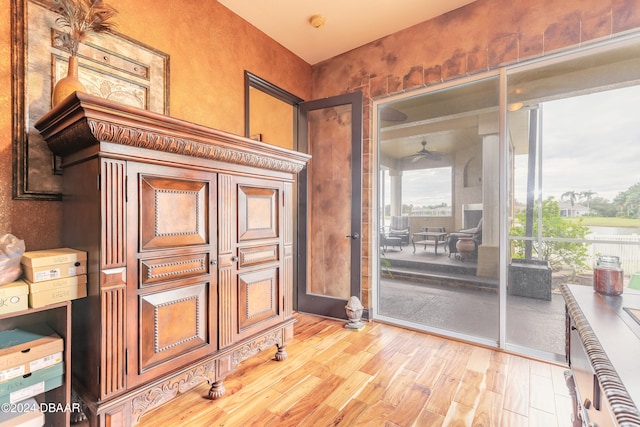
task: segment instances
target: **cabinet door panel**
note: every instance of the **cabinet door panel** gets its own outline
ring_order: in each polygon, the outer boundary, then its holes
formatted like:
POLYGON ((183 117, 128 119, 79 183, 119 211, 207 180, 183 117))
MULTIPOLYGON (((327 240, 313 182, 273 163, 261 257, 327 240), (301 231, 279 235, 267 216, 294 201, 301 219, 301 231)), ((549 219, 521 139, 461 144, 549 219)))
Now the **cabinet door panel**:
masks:
POLYGON ((242 247, 238 249, 239 254, 238 267, 240 268, 277 261, 279 258, 279 246, 275 244, 273 245, 268 245, 256 247, 242 247))
POLYGON ((209 253, 201 253, 199 254, 140 260, 140 277, 139 284, 142 287, 158 284, 157 283, 193 277, 200 275, 209 274, 209 253))
POLYGON ((273 238, 278 237, 278 202, 279 194, 278 189, 249 186, 240 184, 238 187, 238 237, 239 241, 243 241, 255 239, 273 238))
POLYGON ((140 317, 139 321, 141 334, 139 351, 140 355, 141 369, 143 371, 159 363, 175 357, 207 344, 207 307, 209 287, 207 283, 140 296, 140 317))
POLYGON ((246 329, 273 318, 278 318, 280 312, 278 303, 279 299, 278 272, 278 267, 246 273, 240 273, 238 276, 238 321, 239 333, 244 332, 246 329))
POLYGON ((146 250, 203 244, 207 244, 208 228, 208 203, 206 199, 209 193, 207 182, 193 181, 165 177, 143 176, 140 179, 140 217, 141 237, 140 246, 141 250, 146 250))

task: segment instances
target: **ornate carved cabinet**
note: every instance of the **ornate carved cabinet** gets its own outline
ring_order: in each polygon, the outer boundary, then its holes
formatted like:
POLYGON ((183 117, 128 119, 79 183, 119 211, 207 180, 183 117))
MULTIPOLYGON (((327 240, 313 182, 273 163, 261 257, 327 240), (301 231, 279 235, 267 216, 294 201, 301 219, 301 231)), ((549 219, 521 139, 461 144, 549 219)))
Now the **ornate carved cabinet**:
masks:
POLYGON ((74 387, 86 404, 91 426, 134 425, 144 413, 206 380, 212 384, 210 396, 216 399, 224 394, 223 380, 242 361, 268 346, 277 345, 276 360, 286 358, 285 346, 293 336, 292 300, 293 272, 292 192, 295 175, 307 164, 308 156, 147 111, 131 108, 78 92, 49 112, 36 124, 52 151, 63 159, 63 244, 89 252, 88 298, 73 302, 73 365, 74 387))

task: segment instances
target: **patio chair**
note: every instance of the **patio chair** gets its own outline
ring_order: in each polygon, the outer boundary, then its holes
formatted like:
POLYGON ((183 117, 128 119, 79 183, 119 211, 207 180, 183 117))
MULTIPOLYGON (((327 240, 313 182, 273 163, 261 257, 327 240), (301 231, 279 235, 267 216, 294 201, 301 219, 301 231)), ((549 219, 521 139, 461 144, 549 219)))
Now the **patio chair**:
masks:
POLYGON ((386 252, 388 247, 397 247, 402 252, 401 237, 395 237, 389 236, 384 227, 380 227, 380 246, 382 249, 382 253, 386 252))
POLYGON ((477 253, 478 247, 482 242, 482 225, 483 219, 481 218, 477 226, 472 228, 458 230, 457 232, 449 233, 447 237, 446 247, 449 251, 449 257, 453 254, 457 254, 458 252, 456 245, 460 238, 471 238, 475 245, 475 249, 472 255, 473 257, 477 258, 477 253))
POLYGON ((388 237, 399 237, 402 245, 403 244, 409 245, 409 237, 410 233, 409 226, 409 216, 392 216, 391 221, 390 228, 388 233, 388 237))

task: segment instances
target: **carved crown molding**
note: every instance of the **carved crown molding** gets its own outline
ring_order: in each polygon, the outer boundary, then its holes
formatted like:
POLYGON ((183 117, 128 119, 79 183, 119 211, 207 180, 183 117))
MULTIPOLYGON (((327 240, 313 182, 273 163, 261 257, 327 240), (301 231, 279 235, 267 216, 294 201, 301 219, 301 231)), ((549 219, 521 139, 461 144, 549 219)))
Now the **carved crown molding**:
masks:
POLYGON ((298 173, 303 169, 310 157, 309 155, 285 149, 156 113, 112 102, 95 96, 76 92, 41 118, 35 125, 43 136, 53 153, 64 157, 88 147, 105 142, 204 159, 289 173, 298 173))
POLYGON ((228 147, 217 146, 186 138, 182 138, 160 133, 156 131, 146 131, 118 124, 93 119, 89 119, 87 123, 92 133, 97 140, 165 152, 184 155, 242 165, 274 170, 291 173, 297 173, 301 171, 304 165, 289 162, 264 156, 260 154, 244 152, 228 147))

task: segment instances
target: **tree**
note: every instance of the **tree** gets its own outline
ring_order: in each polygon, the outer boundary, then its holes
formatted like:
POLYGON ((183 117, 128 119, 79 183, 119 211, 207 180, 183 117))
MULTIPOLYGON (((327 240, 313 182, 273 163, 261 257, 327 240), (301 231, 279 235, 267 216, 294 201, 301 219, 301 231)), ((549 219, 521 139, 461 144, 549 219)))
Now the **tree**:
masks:
POLYGON ((573 207, 575 202, 579 197, 579 193, 578 193, 574 191, 567 191, 561 195, 561 200, 569 200, 571 204, 571 207, 573 207))
POLYGON ((590 203, 590 216, 611 217, 615 217, 617 212, 615 207, 613 203, 606 199, 602 197, 594 197, 590 203))
POLYGON ((411 214, 413 210, 413 204, 402 204, 401 213, 404 215, 411 215, 411 214))
POLYGON ((593 198, 597 193, 593 191, 589 190, 578 193, 579 194, 579 198, 580 202, 585 201, 588 208, 590 208, 590 203, 593 198))
POLYGON ((640 183, 636 183, 630 187, 625 191, 620 193, 614 198, 613 202, 617 210, 617 216, 628 218, 640 218, 640 183))
MULTIPOLYGON (((587 252, 586 243, 554 241, 543 241, 533 240, 533 251, 542 259, 549 261, 553 269, 557 270, 563 265, 570 265, 579 268, 586 268, 587 252)), ((590 230, 587 226, 583 226, 581 219, 576 222, 561 217, 559 204, 552 196, 542 202, 542 237, 547 238, 584 239, 590 230)), ((511 230, 511 235, 525 237, 525 230, 526 212, 521 212, 516 217, 516 223, 511 230)), ((524 258, 525 248, 525 240, 515 239, 513 245, 515 258, 524 258)), ((533 232, 531 237, 537 237, 539 228, 538 211, 540 206, 535 206, 533 218, 533 232)))

